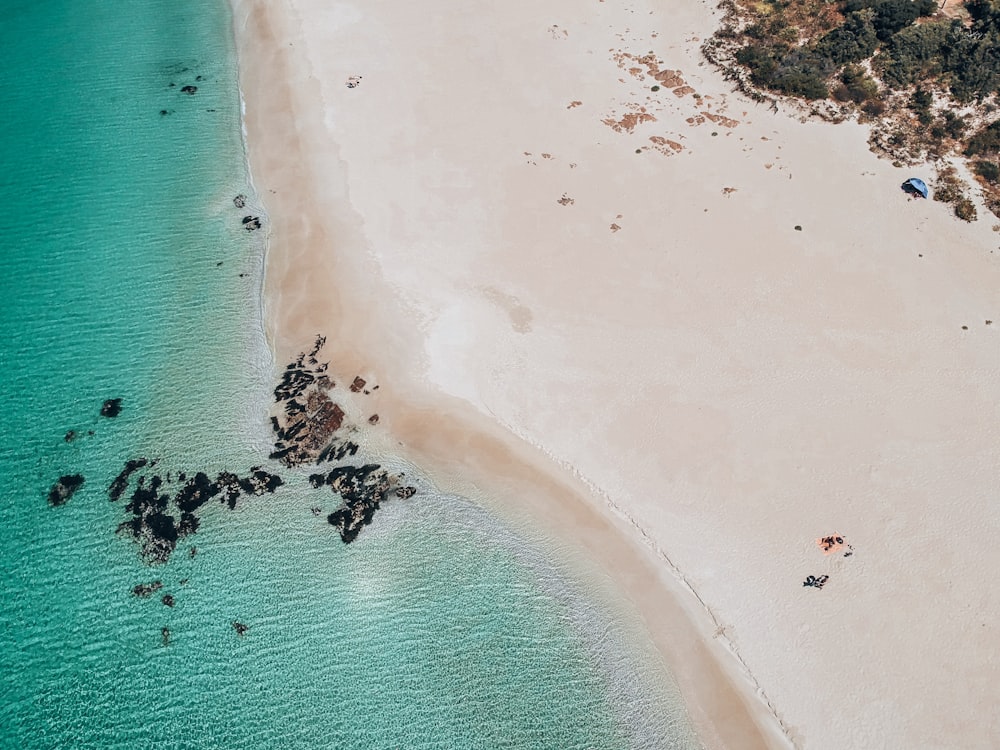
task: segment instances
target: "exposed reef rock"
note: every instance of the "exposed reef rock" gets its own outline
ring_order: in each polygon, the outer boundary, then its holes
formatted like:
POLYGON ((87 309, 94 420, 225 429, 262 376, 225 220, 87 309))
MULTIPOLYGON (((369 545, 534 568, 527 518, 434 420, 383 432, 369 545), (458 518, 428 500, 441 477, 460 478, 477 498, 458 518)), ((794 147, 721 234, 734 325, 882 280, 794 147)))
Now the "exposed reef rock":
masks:
MULTIPOLYGON (((196 514, 211 500, 216 498, 231 509, 236 507, 238 499, 243 495, 258 496, 273 492, 284 483, 281 478, 258 467, 251 467, 249 475, 242 478, 235 474, 223 471, 213 480, 204 472, 197 472, 189 479, 186 472, 179 472, 174 482, 169 472, 165 475, 141 475, 125 509, 132 517, 118 525, 118 532, 131 536, 140 546, 141 555, 147 563, 166 563, 181 539, 197 531, 201 521, 196 514), (173 484, 181 484, 174 490, 173 484)), ((128 461, 122 471, 108 489, 109 500, 116 501, 124 494, 134 473, 146 467, 153 468, 157 463, 141 458, 128 461)))
POLYGON ((336 386, 326 373, 328 365, 317 360, 317 355, 325 343, 325 337, 318 336, 311 352, 299 356, 285 368, 281 381, 274 391, 276 404, 282 409, 279 415, 272 417, 272 427, 276 436, 275 449, 270 456, 288 466, 341 460, 348 455, 354 455, 358 449, 356 443, 334 435, 344 424, 345 412, 328 394, 336 386))
POLYGON ((347 466, 338 467, 325 474, 314 474, 309 477, 310 484, 316 488, 326 485, 342 497, 344 505, 327 516, 328 522, 338 529, 342 539, 346 544, 354 541, 364 526, 370 523, 375 512, 394 489, 396 497, 410 497, 416 492, 413 487, 397 488, 398 478, 391 475, 377 464, 367 464, 359 467, 347 466))
POLYGON ((121 398, 115 398, 104 401, 100 412, 101 416, 111 418, 117 417, 120 413, 122 400, 121 398))
POLYGON ((48 503, 53 506, 60 506, 66 503, 85 481, 83 476, 79 474, 64 475, 53 485, 48 494, 48 503))

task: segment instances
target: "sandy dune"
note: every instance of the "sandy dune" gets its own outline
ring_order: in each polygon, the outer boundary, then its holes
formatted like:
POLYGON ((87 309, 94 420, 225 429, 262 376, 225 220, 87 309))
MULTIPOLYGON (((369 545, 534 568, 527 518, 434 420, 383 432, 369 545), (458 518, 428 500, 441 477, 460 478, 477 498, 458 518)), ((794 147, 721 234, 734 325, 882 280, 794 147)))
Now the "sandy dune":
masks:
POLYGON ((235 9, 252 170, 271 222, 266 303, 272 343, 282 363, 325 331, 337 370, 384 386, 357 410, 381 414, 373 440, 404 451, 444 484, 574 534, 616 576, 661 640, 707 745, 717 747, 883 748, 990 747, 1000 745, 997 590, 988 576, 1000 557, 1000 239, 987 220, 965 226, 941 203, 910 200, 898 189, 903 179, 931 172, 897 169, 869 154, 861 126, 805 123, 741 99, 698 55, 699 44, 715 27, 710 4, 684 0, 669 8, 642 0, 430 3, 236 0, 235 9), (840 534, 850 546, 826 555, 815 540, 840 534), (802 583, 826 575, 823 589, 802 583))

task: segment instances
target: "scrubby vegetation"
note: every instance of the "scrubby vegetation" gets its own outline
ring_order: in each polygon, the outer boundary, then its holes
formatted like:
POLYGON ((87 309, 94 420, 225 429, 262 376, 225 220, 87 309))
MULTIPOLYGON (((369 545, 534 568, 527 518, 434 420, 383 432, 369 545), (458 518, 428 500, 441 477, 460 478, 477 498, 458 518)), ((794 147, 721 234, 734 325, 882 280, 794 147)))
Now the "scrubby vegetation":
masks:
POLYGON ((703 47, 707 56, 735 79, 742 90, 759 101, 778 96, 799 100, 814 114, 835 118, 856 116, 873 124, 872 147, 902 164, 929 160, 940 162, 939 177, 945 200, 956 206, 956 214, 968 220, 976 210, 964 193, 955 198, 961 182, 952 172, 946 181, 942 173, 951 159, 965 159, 982 188, 989 208, 1000 216, 1000 114, 994 114, 1000 87, 1000 0, 969 0, 945 11, 931 0, 722 0, 726 16, 722 29, 703 47))

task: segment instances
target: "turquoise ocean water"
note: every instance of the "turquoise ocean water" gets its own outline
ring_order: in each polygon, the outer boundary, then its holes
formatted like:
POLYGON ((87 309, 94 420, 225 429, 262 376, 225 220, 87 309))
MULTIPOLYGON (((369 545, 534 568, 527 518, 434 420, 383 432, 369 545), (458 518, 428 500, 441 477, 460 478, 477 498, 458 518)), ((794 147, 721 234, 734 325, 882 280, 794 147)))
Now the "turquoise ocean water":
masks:
POLYGON ((353 545, 343 545, 330 525, 308 512, 317 502, 301 474, 268 463, 267 411, 276 370, 269 358, 258 316, 264 234, 244 232, 239 219, 255 204, 244 161, 229 8, 218 0, 150 0, 134 4, 105 0, 1 1, 0 46, 6 54, 0 89, 0 193, 5 217, 0 264, 0 383, 0 713, 0 748, 678 748, 695 746, 678 702, 649 654, 633 644, 635 629, 601 607, 539 544, 524 541, 473 503, 440 495, 419 481, 415 499, 387 505, 353 545), (130 539, 114 534, 126 502, 109 503, 107 488, 127 458, 159 458, 161 471, 237 471, 262 463, 287 479, 277 493, 204 510, 198 533, 183 540, 167 565, 148 566, 130 539), (83 474, 85 484, 64 506, 50 507, 45 496, 59 475, 83 474), (160 580, 164 589, 147 599, 132 596, 134 585, 160 580), (115 419, 100 417, 101 404, 121 397, 123 413, 115 419), (247 211, 235 209, 232 197, 250 195, 247 211), (248 625, 244 636, 236 635, 234 620, 248 625))

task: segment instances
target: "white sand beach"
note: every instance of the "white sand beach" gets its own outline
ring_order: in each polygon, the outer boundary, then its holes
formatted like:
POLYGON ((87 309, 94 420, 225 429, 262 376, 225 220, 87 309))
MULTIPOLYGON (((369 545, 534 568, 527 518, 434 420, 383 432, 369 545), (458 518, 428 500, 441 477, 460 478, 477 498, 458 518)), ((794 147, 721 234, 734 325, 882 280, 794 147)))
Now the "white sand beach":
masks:
POLYGON ((717 22, 710 2, 611 0, 528 2, 234 0, 251 169, 270 223, 266 287, 268 332, 279 364, 288 361, 324 332, 331 366, 343 378, 359 374, 381 388, 352 407, 356 420, 379 413, 372 439, 409 457, 444 487, 507 505, 499 509, 572 536, 621 586, 658 640, 707 747, 927 748, 1000 746, 1000 595, 989 574, 1000 560, 1000 245, 989 215, 968 226, 941 203, 908 199, 899 184, 930 169, 898 169, 869 153, 863 126, 811 123, 745 100, 698 53, 717 22), (825 556, 815 540, 840 534, 850 546, 825 556), (822 590, 802 582, 828 575, 822 590))

